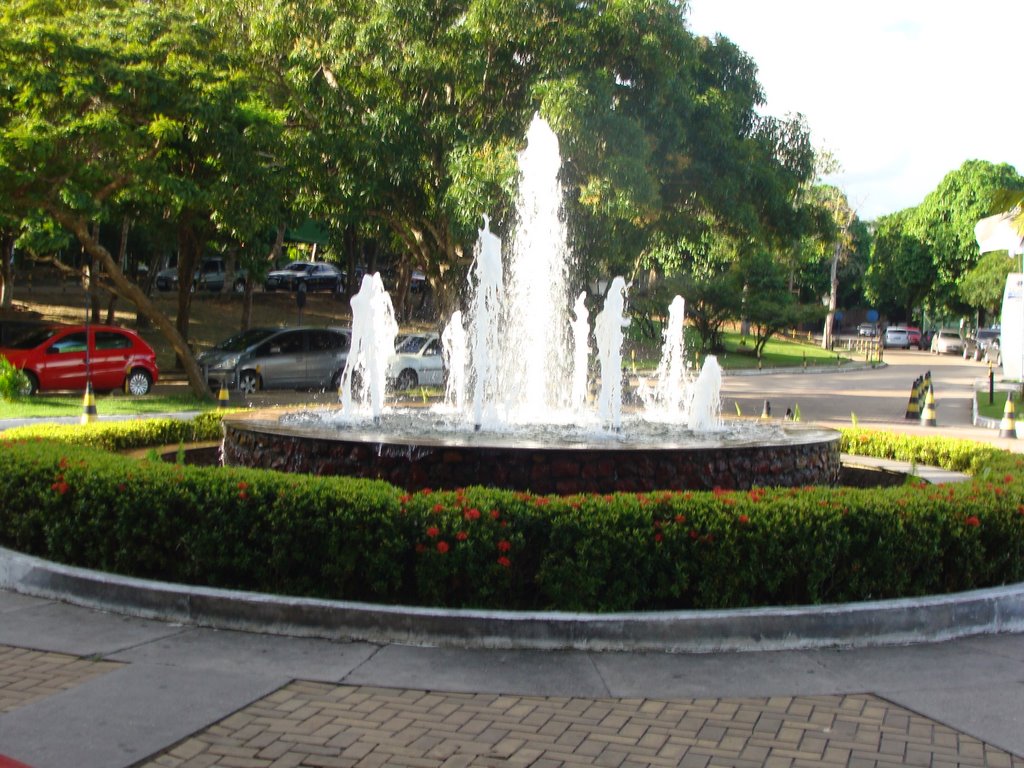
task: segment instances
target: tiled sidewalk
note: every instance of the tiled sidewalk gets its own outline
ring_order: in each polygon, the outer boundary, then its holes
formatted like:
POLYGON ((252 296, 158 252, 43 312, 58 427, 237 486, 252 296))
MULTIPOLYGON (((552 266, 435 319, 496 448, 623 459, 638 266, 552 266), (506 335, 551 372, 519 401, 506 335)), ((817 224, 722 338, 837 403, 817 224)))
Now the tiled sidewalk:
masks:
POLYGON ((36 651, 22 648, 0 645, 0 713, 10 711, 16 708, 69 688, 120 667, 119 663, 85 659, 66 654, 36 651))
POLYGON ((346 686, 297 681, 247 707, 144 764, 148 768, 278 768, 282 766, 531 766, 538 768, 575 765, 696 767, 713 766, 1024 766, 1023 761, 872 695, 679 700, 593 699, 445 693, 346 686))

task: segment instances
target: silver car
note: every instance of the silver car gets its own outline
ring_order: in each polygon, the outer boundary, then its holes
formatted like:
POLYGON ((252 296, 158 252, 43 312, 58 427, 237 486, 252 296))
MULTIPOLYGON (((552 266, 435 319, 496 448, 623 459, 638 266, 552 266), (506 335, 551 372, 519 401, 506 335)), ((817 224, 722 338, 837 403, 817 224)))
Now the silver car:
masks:
POLYGON ((300 327, 295 328, 254 328, 232 336, 197 357, 197 361, 204 370, 211 389, 218 391, 222 387, 237 389, 247 395, 263 389, 317 389, 338 387, 351 343, 351 333, 348 329, 300 327))
POLYGON ((444 384, 444 368, 441 342, 437 333, 411 334, 400 338, 396 344, 396 351, 388 363, 387 378, 397 390, 409 389, 419 386, 440 386, 444 384))

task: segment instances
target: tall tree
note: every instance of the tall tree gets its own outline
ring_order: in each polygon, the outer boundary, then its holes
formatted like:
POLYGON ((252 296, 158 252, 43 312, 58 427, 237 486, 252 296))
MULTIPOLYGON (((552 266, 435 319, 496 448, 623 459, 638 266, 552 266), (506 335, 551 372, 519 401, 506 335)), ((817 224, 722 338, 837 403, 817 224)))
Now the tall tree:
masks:
POLYGON ((135 303, 165 336, 183 363, 193 390, 208 394, 207 386, 187 344, 188 289, 192 278, 191 267, 207 239, 218 230, 251 229, 251 208, 239 203, 239 197, 257 201, 260 191, 252 188, 253 178, 271 155, 276 114, 268 109, 214 42, 215 38, 201 19, 145 2, 64 4, 15 0, 3 12, 3 27, 16 30, 0 54, 0 76, 10 87, 4 92, 6 121, 0 127, 0 190, 20 215, 42 210, 74 234, 120 294, 135 303), (173 222, 177 232, 184 293, 176 327, 121 270, 112 253, 99 241, 94 224, 116 217, 116 208, 130 204, 173 222))
POLYGON ((964 302, 959 289, 959 282, 977 263, 979 255, 974 229, 977 222, 990 214, 993 197, 998 190, 1013 190, 1024 191, 1024 180, 1011 165, 969 159, 958 169, 950 172, 914 211, 909 224, 912 234, 929 248, 936 269, 935 304, 957 314, 967 313, 971 308, 964 302))

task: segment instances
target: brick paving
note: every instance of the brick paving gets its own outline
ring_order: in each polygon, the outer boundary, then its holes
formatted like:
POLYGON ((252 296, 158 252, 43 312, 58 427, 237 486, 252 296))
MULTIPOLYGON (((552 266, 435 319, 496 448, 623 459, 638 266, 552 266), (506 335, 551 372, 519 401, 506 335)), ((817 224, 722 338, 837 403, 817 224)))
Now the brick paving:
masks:
POLYGON ((0 714, 73 687, 122 666, 118 663, 86 659, 72 655, 31 650, 12 646, 0 645, 0 714))
POLYGON ((870 694, 757 698, 663 700, 639 699, 594 699, 426 692, 296 681, 184 740, 145 764, 142 768, 346 768, 352 766, 441 766, 448 768, 502 766, 668 766, 684 768, 842 766, 857 768, 900 766, 1024 766, 1024 760, 870 694))

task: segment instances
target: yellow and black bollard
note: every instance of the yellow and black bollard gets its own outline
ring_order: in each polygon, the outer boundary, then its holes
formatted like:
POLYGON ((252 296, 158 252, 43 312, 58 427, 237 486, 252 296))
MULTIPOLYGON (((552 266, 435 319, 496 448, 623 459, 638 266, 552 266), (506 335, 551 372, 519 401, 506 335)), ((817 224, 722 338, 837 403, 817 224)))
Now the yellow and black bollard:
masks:
POLYGON ((763 409, 760 419, 766 419, 770 418, 771 414, 771 407, 769 401, 765 400, 763 405, 763 409))
POLYGON ((228 387, 226 385, 222 385, 219 390, 218 395, 218 408, 223 409, 230 407, 230 399, 228 387))
POLYGON ((921 422, 922 426, 932 427, 937 426, 935 401, 933 388, 929 382, 925 399, 925 403, 921 415, 921 422))
POLYGON ((97 412, 95 398, 91 382, 87 382, 83 403, 83 411, 81 417, 81 423, 85 424, 93 422, 97 419, 97 412))
POLYGON ((1012 392, 1008 392, 1003 415, 1000 425, 999 437, 1004 438, 1017 439, 1015 409, 1012 396, 1012 392))
POLYGON ((922 377, 918 377, 913 383, 905 415, 905 419, 911 419, 918 420, 920 417, 920 389, 922 382, 922 377))

